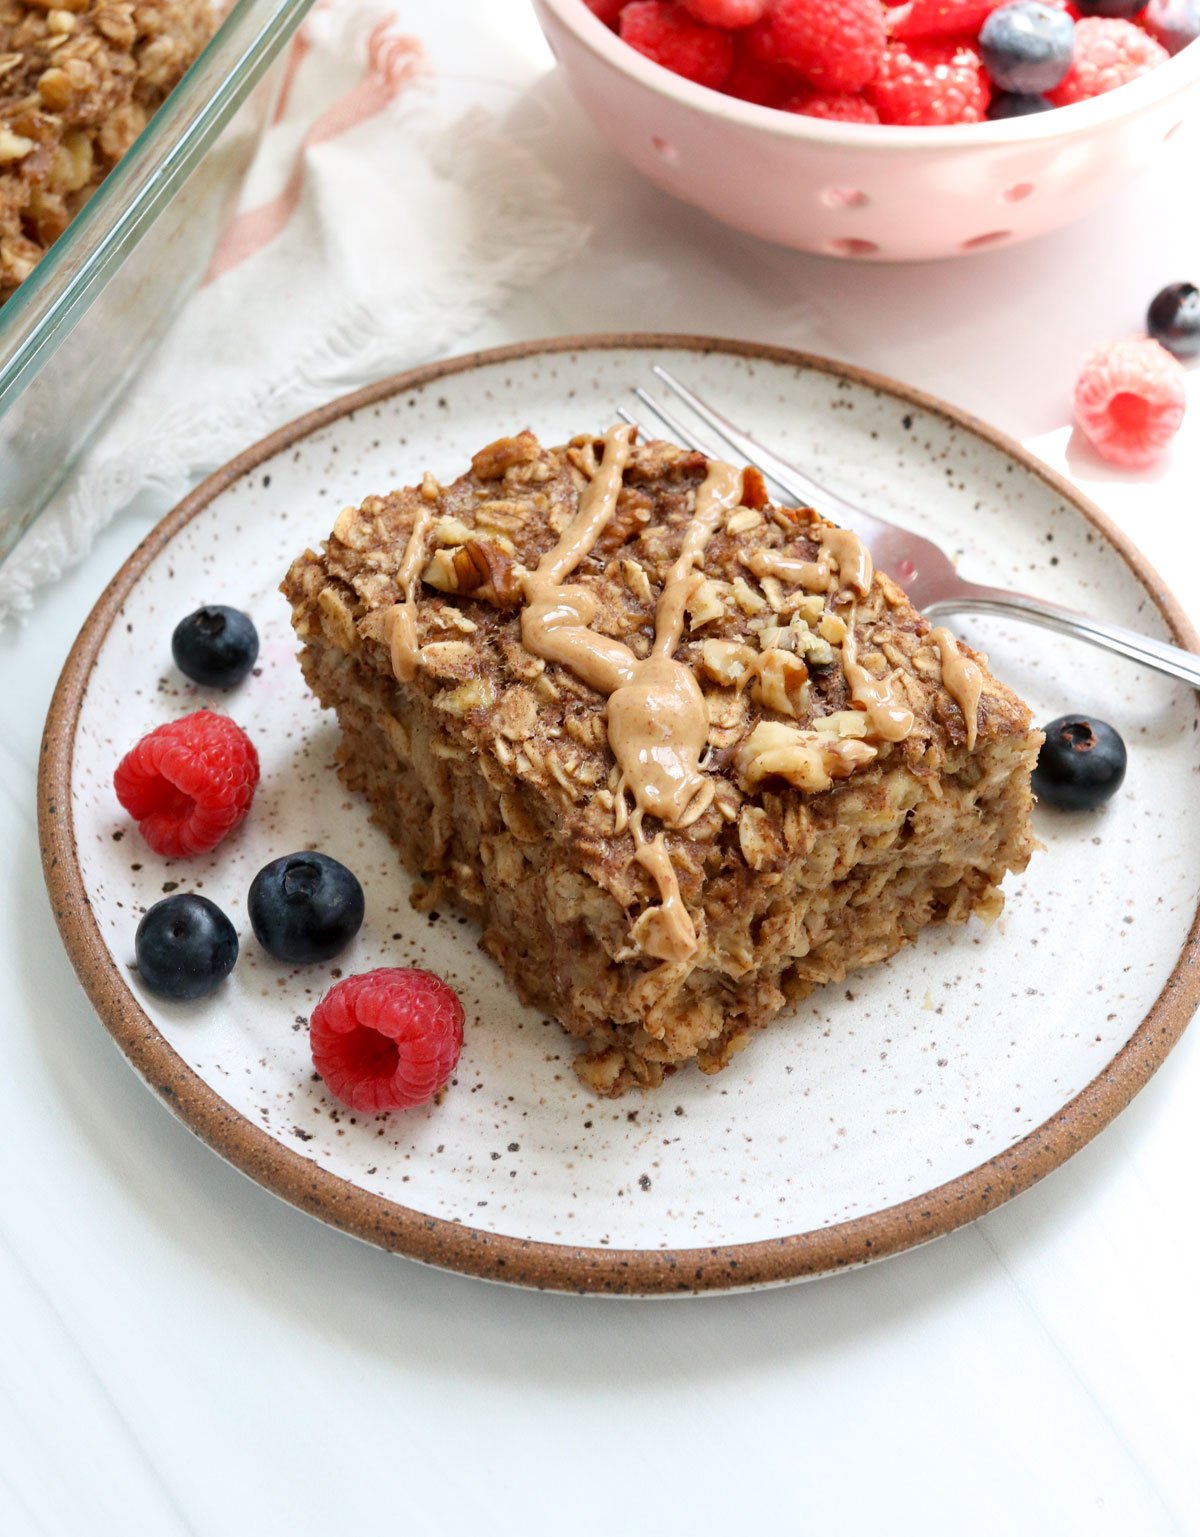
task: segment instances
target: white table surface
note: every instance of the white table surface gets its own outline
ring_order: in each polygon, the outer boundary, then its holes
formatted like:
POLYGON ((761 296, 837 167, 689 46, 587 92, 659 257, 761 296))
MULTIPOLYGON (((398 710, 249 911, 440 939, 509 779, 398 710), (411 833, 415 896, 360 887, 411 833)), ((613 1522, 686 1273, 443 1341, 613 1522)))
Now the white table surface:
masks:
MULTIPOLYGON (((103 1537, 325 1533, 792 1532, 1148 1537, 1200 1531, 1196 1454, 1200 1442, 1199 1035, 1191 1031, 1130 1110, 1062 1170, 983 1221, 920 1251, 833 1280, 748 1296, 651 1303, 529 1295, 423 1269, 342 1237, 263 1192, 204 1149, 139 1083, 93 1016, 59 943, 41 881, 33 806, 39 731, 57 673, 82 616, 162 508, 146 502, 116 518, 82 567, 42 596, 27 627, 0 635, 0 827, 5 895, 0 941, 3 1061, 0 1065, 0 1533, 103 1537)), ((1079 355, 1093 342, 1133 330, 1158 285, 1200 273, 1200 213, 1194 193, 1198 133, 1181 133, 1141 183, 1085 224, 1034 244, 937 267, 846 266, 763 247, 655 194, 600 145, 566 94, 521 0, 411 0, 404 13, 460 93, 502 102, 512 125, 565 181, 596 230, 573 264, 487 322, 477 344, 569 331, 676 328, 769 340, 841 356, 943 394, 1063 461, 1168 574, 1191 613, 1200 615, 1197 519, 1200 407, 1164 471, 1139 478, 1106 475, 1086 454, 1067 456, 1066 406, 1079 355)))

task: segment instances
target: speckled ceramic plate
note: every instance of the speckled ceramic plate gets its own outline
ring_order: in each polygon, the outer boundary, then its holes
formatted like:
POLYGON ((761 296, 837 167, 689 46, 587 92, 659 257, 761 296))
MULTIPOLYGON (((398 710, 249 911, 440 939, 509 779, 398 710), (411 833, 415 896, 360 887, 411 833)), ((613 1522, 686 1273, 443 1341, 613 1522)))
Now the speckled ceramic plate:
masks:
POLYGON ((739 344, 670 337, 612 337, 530 345, 442 364, 378 385, 286 428, 218 473, 165 519, 113 580, 71 652, 48 721, 40 796, 45 870, 65 944, 101 1017, 142 1077, 208 1144, 270 1190, 360 1237, 424 1261, 487 1277, 549 1288, 648 1294, 759 1285, 817 1275, 902 1250, 981 1215, 1058 1165, 1120 1111, 1166 1055, 1195 1006, 1200 830, 1193 804, 1200 752, 1195 695, 1088 648, 981 619, 960 626, 1043 720, 1077 707, 1119 724, 1132 758, 1126 789, 1100 814, 1036 816, 1045 850, 1009 888, 999 924, 930 932, 893 961, 819 993, 764 1034, 719 1077, 683 1072, 652 1095, 594 1101, 571 1072, 572 1047, 557 1026, 518 1004, 467 923, 450 912, 417 915, 394 853, 332 771, 335 729, 304 689, 278 581, 293 555, 325 536, 341 506, 434 472, 450 479, 484 441, 527 425, 549 442, 605 426, 658 357, 822 476, 941 539, 973 577, 1030 590, 1191 645, 1194 635, 1145 562, 1071 488, 996 434, 903 386, 814 358, 739 344), (312 1073, 305 1020, 318 996, 342 973, 404 962, 433 967, 461 992, 468 1018, 465 1052, 443 1105, 367 1120, 339 1109, 312 1073), (146 729, 204 704, 230 712, 253 733, 264 771, 252 817, 214 856, 183 863, 151 855, 115 803, 110 781, 117 758, 146 729), (355 868, 368 892, 365 929, 336 965, 291 971, 267 958, 250 935, 243 904, 251 877, 270 857, 317 845, 355 868), (203 889, 238 922, 244 944, 237 970, 212 1001, 173 1007, 144 993, 131 966, 137 916, 165 891, 203 889), (234 695, 206 696, 171 667, 168 636, 179 617, 212 600, 249 609, 262 631, 260 668, 234 695))

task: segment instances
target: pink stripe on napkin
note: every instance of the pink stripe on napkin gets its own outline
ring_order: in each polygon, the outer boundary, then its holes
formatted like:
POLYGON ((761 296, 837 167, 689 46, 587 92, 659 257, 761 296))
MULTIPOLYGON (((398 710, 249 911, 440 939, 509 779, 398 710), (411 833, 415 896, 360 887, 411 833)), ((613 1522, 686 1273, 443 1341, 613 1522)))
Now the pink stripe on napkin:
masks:
MULTIPOLYGON (((238 215, 227 229, 212 258, 204 282, 211 283, 272 243, 287 225, 300 200, 304 184, 305 158, 310 150, 341 135, 385 109, 424 66, 424 54, 418 39, 396 31, 397 18, 393 15, 377 25, 369 36, 367 67, 357 83, 313 122, 297 151, 287 181, 279 194, 268 202, 238 215)), ((283 86, 284 95, 289 92, 296 73, 311 44, 300 35, 296 41, 283 86)))

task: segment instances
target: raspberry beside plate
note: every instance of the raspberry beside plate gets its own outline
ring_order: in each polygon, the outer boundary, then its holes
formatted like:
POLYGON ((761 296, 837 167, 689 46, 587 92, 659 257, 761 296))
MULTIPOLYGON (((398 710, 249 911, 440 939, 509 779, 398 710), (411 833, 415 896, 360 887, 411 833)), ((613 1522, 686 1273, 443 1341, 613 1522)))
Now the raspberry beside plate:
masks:
POLYGON ((1184 370, 1179 362, 1154 339, 1140 338, 1121 341, 1097 348, 1085 363, 1075 390, 1075 415, 1080 428, 1101 455, 1112 462, 1135 468, 1144 467, 1156 460, 1179 429, 1185 410, 1184 370))

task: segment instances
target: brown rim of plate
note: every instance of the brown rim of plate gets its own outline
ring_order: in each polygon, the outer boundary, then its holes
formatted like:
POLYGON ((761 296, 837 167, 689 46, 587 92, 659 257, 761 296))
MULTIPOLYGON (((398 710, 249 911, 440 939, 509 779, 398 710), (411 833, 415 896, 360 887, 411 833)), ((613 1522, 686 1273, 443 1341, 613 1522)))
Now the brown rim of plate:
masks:
POLYGON ((1148 594, 1180 646, 1198 650, 1196 633, 1156 572, 1097 507, 1015 441, 936 398, 871 372, 801 352, 731 340, 673 334, 607 334, 531 342, 478 352, 403 373, 342 397, 284 426, 217 470, 165 517, 130 556, 102 594, 71 649, 53 696, 42 741, 38 791, 39 832, 44 873, 56 921, 80 982, 101 1019, 135 1069, 184 1123, 227 1161, 291 1204, 365 1241, 427 1263, 478 1277, 556 1291, 639 1295, 719 1291, 819 1276, 895 1254, 971 1222, 1034 1184, 1080 1149, 1127 1105, 1167 1057, 1200 1000, 1200 908, 1165 986, 1128 1042, 1086 1087, 1050 1118, 1003 1153, 915 1199, 822 1229, 742 1244, 679 1250, 587 1248, 525 1240, 442 1220, 371 1194, 287 1148, 233 1109, 176 1054, 140 1007, 101 936, 85 891, 75 847, 71 794, 73 746, 79 712, 99 649, 129 591, 180 528, 244 475, 297 441, 350 413, 456 373, 536 356, 593 350, 685 350, 731 354, 840 377, 911 404, 975 435, 1022 465, 1068 503, 1116 549, 1148 594))

